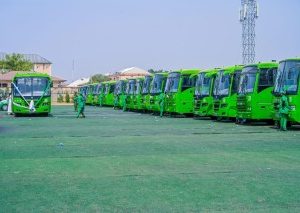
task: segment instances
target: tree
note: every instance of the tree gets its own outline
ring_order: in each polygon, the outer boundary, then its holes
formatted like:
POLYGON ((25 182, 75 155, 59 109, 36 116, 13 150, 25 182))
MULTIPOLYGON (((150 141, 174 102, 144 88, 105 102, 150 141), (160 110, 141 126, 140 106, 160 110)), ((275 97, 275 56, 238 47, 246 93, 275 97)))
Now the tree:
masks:
POLYGON ((156 73, 169 72, 167 71, 162 69, 158 70, 155 70, 151 68, 151 69, 148 70, 148 72, 153 74, 156 73))
POLYGON ((109 77, 102 74, 95 74, 97 75, 93 75, 90 79, 90 82, 88 83, 99 83, 110 80, 109 77))
POLYGON ((70 103, 70 96, 68 91, 67 90, 65 97, 65 99, 66 103, 70 103))
POLYGON ((19 54, 16 54, 14 53, 10 55, 8 53, 5 57, 5 60, 0 61, 0 68, 3 69, 11 70, 16 71, 31 71, 33 67, 33 64, 29 61, 25 60, 23 55, 19 54))

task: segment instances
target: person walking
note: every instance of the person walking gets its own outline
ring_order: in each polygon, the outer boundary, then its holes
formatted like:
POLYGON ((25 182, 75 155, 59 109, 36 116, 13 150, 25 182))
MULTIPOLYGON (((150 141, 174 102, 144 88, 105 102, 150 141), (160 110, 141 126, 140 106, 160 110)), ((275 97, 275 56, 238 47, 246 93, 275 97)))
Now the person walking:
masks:
POLYGON ((127 108, 127 94, 124 94, 123 97, 123 112, 125 112, 127 108))
POLYGON ((82 94, 80 93, 77 98, 77 118, 81 117, 79 116, 81 115, 84 119, 85 117, 84 111, 85 107, 85 100, 82 94))
POLYGON ((283 91, 281 95, 279 107, 280 124, 280 130, 285 131, 287 131, 287 122, 290 108, 289 106, 288 99, 286 95, 286 91, 283 91))

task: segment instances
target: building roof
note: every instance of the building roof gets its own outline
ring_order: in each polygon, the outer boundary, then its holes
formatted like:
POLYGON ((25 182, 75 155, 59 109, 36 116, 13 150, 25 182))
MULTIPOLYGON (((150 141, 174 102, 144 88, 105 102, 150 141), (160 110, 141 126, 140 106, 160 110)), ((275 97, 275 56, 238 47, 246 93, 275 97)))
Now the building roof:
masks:
MULTIPOLYGON (((41 55, 35 54, 21 54, 24 58, 25 60, 29 61, 34 64, 52 64, 51 62, 43 57, 39 56, 41 55)), ((7 53, 0 52, 0 61, 3 60, 5 60, 5 58, 7 54, 7 53)))
POLYGON ((67 87, 76 87, 89 83, 90 79, 91 78, 83 78, 79 79, 69 84, 67 87))
POLYGON ((151 74, 147 71, 137 67, 130 67, 132 68, 127 68, 118 72, 119 73, 122 75, 147 75, 151 74))
MULTIPOLYGON (((17 73, 22 72, 24 71, 9 71, 11 72, 3 73, 5 74, 0 73, 0 81, 12 81, 12 80, 17 73)), ((52 80, 55 82, 64 82, 67 81, 63 79, 55 76, 51 76, 52 80)))

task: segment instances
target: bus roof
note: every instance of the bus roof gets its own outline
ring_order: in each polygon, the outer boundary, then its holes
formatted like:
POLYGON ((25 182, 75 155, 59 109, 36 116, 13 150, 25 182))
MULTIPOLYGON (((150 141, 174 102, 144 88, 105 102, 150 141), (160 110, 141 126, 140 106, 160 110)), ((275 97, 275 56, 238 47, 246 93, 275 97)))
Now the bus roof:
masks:
POLYGON ((169 74, 174 73, 180 73, 182 75, 187 75, 198 74, 200 71, 200 69, 185 69, 183 70, 173 71, 169 72, 169 74))
POLYGON ((263 68, 274 68, 278 67, 278 63, 276 62, 260 62, 256 64, 250 64, 243 67, 253 67, 251 66, 255 67, 253 66, 260 68, 260 69, 263 68))
POLYGON ((104 81, 106 82, 102 82, 102 84, 116 84, 116 81, 104 81))
POLYGON ((287 61, 300 61, 300 58, 288 58, 290 59, 286 59, 279 62, 279 63, 287 61))
POLYGON ((160 73, 155 73, 155 75, 162 75, 166 77, 168 76, 168 72, 158 72, 160 73))
POLYGON ((243 65, 236 65, 234 66, 229 66, 221 69, 218 71, 224 71, 224 74, 232 74, 238 71, 241 71, 243 67, 243 65))
POLYGON ((218 72, 218 71, 222 69, 220 68, 214 68, 212 69, 208 69, 200 71, 200 73, 207 73, 205 75, 206 77, 210 77, 215 76, 218 72))
POLYGON ((51 79, 51 78, 48 74, 35 72, 20 72, 16 73, 16 74, 13 79, 17 78, 28 77, 43 77, 51 79))

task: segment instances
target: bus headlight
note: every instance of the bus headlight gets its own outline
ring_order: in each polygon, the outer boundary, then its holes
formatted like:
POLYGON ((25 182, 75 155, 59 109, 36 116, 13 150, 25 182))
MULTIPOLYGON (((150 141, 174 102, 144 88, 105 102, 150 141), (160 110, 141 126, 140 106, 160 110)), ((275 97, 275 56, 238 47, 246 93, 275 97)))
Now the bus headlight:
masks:
POLYGON ((291 106, 290 107, 291 112, 292 111, 296 111, 296 107, 297 106, 293 105, 291 106))

